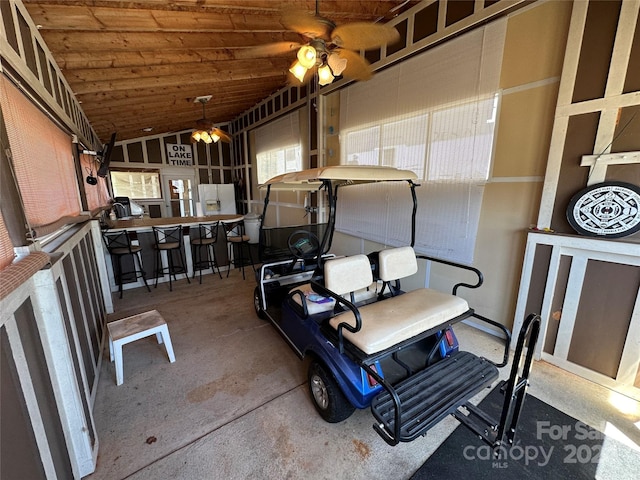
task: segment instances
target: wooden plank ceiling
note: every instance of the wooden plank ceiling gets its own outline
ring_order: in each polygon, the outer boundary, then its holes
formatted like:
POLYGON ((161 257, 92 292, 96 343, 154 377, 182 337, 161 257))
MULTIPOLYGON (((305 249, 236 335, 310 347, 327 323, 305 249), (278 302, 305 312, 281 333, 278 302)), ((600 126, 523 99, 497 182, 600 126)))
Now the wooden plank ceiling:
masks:
MULTIPOLYGON (((99 137, 105 143, 115 130, 119 140, 194 128, 196 120, 202 117, 202 105, 193 103, 196 96, 213 95, 206 108, 206 117, 217 123, 230 121, 287 83, 287 71, 295 56, 295 50, 285 54, 267 56, 250 48, 276 42, 302 42, 304 37, 286 29, 281 22, 283 11, 303 10, 313 14, 317 8, 314 0, 134 0, 22 0, 99 137), (144 128, 152 128, 151 133, 144 133, 144 128)), ((317 5, 319 13, 339 25, 354 22, 385 22, 416 4, 418 0, 320 0, 317 5)))

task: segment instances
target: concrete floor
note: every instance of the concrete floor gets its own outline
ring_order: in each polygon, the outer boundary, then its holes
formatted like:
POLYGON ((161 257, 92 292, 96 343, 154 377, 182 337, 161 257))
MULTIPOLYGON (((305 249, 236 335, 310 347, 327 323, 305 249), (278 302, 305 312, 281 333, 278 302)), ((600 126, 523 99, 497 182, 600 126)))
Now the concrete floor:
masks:
MULTIPOLYGON (((372 430, 373 418, 368 410, 356 411, 352 417, 339 424, 326 424, 314 410, 306 386, 306 362, 299 360, 270 324, 255 317, 251 300, 255 284, 250 274, 244 282, 240 273, 234 270, 228 278, 206 275, 202 284, 180 280, 169 293, 168 284, 161 284, 150 293, 143 289, 125 291, 123 300, 114 298, 116 313, 110 316, 109 321, 156 308, 167 321, 177 360, 171 364, 153 336, 124 346, 124 384, 116 387, 114 366, 110 363, 106 344, 94 410, 99 443, 97 472, 85 478, 92 480, 226 479, 348 479, 409 478, 459 423, 452 418, 445 419, 425 436, 407 444, 390 447, 372 430)), ((529 392, 573 417, 607 433, 617 431, 629 446, 622 455, 617 449, 603 451, 597 478, 632 479, 640 469, 640 405, 634 401, 540 361, 534 365, 529 392)), ((498 341, 462 324, 455 330, 463 348, 497 360, 501 355, 498 341)))

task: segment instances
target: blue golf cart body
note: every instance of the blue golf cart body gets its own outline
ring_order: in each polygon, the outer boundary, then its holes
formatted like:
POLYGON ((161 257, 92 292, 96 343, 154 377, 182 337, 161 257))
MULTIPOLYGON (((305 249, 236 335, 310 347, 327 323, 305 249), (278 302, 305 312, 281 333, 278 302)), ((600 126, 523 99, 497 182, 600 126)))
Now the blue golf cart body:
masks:
POLYGON ((478 288, 482 283, 482 273, 473 267, 414 253, 417 178, 413 172, 387 167, 340 166, 313 169, 281 175, 270 180, 263 186, 265 197, 260 229, 260 267, 256 273, 257 283, 254 293, 254 306, 258 316, 269 321, 300 358, 310 358, 308 374, 310 396, 317 411, 328 422, 339 422, 350 416, 355 409, 371 408, 376 421, 374 428, 389 445, 412 440, 421 435, 447 415, 454 414, 474 394, 492 383, 498 376, 497 368, 507 364, 510 332, 501 325, 477 314, 457 294, 458 288, 478 288), (330 252, 336 223, 338 195, 342 189, 372 182, 404 182, 414 204, 410 212, 403 212, 411 226, 411 237, 405 246, 391 247, 365 255, 337 256, 330 252), (470 271, 476 276, 476 283, 457 283, 451 293, 436 292, 430 289, 406 292, 401 289, 400 278, 389 278, 389 272, 404 268, 406 262, 415 273, 417 261, 439 262, 458 269, 468 277, 470 271), (471 316, 504 330, 506 342, 503 361, 498 365, 468 352, 461 352, 452 325, 471 316), (303 194, 308 222, 290 226, 269 226, 267 221, 275 217, 269 208, 276 192, 296 192, 297 198, 303 194), (434 305, 424 307, 432 298, 434 305), (357 271, 365 278, 360 282, 357 271))

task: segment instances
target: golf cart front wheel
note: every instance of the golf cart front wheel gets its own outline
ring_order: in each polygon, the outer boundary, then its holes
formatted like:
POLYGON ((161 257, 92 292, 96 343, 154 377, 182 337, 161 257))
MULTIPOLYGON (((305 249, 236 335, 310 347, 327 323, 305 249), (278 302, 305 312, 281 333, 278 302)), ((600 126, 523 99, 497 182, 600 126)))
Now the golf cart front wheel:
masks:
POLYGON ((267 319, 266 314, 262 307, 262 300, 259 287, 254 288, 254 296, 253 298, 254 302, 254 306, 256 314, 260 319, 267 319))
POLYGON ((336 381, 331 374, 327 373, 324 366, 314 360, 309 367, 308 376, 309 389, 312 400, 317 411, 324 420, 330 423, 338 423, 348 418, 356 410, 345 397, 336 381))

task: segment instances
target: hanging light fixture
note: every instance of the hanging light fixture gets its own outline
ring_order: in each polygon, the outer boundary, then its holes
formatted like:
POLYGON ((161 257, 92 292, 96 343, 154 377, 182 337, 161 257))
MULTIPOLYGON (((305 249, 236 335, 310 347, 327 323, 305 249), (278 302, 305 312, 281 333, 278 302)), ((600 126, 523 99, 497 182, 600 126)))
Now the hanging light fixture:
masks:
POLYGON ((347 60, 334 53, 328 51, 324 40, 316 38, 309 43, 300 47, 297 53, 297 59, 291 66, 289 70, 301 83, 304 83, 307 72, 312 68, 317 66, 319 85, 328 85, 334 81, 335 77, 340 75, 346 67, 347 60))
POLYGON ((295 77, 296 78, 302 83, 304 82, 304 78, 308 70, 309 69, 305 67, 297 60, 296 60, 289 70, 295 77))
POLYGON ((203 118, 196 122, 197 127, 192 133, 191 138, 191 142, 194 143, 201 141, 207 144, 215 143, 221 140, 225 142, 230 142, 231 140, 230 136, 225 132, 220 129, 213 126, 213 122, 205 117, 205 106, 212 97, 211 95, 207 95, 194 98, 194 103, 201 103, 203 110, 203 118))
POLYGON ((335 53, 330 53, 328 56, 327 63, 331 70, 334 76, 340 76, 346 68, 347 64, 347 59, 341 57, 335 53))
POLYGON ((328 64, 324 63, 318 68, 318 83, 323 86, 332 83, 335 78, 328 64))
POLYGON ((303 45, 299 50, 297 54, 298 62, 304 67, 308 69, 312 68, 316 64, 317 52, 315 48, 311 45, 303 45))

